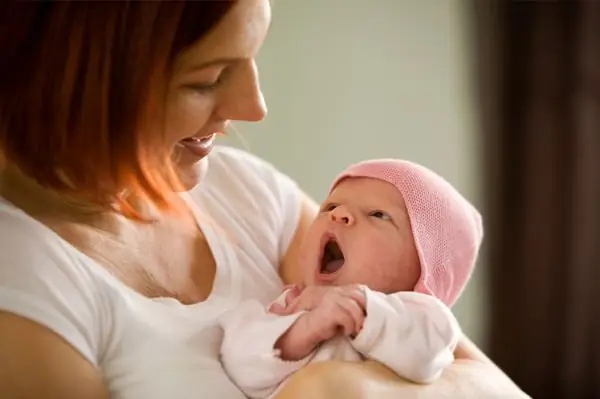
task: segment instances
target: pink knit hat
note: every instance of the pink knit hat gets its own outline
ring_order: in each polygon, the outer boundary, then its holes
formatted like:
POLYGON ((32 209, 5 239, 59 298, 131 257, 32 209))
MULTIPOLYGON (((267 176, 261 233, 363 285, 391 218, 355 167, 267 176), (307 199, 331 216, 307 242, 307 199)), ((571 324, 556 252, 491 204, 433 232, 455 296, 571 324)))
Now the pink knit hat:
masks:
POLYGON ((341 180, 350 177, 364 177, 380 179, 392 184, 399 190, 405 201, 421 266, 421 274, 414 291, 435 296, 449 306, 454 304, 462 292, 472 273, 483 236, 481 215, 459 192, 440 176, 425 167, 405 160, 385 159, 376 159, 362 162, 352 165, 336 178, 331 187, 330 193, 341 180))

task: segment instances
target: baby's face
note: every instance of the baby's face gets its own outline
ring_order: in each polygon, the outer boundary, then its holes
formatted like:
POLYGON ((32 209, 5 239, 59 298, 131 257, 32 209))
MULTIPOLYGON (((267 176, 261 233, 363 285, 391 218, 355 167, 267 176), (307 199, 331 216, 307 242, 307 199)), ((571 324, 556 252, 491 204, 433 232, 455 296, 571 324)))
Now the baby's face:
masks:
POLYGON ((365 178, 347 178, 339 184, 321 206, 321 212, 310 228, 303 243, 302 262, 304 282, 308 284, 328 284, 333 285, 364 284, 375 290, 387 293, 412 290, 420 275, 419 261, 405 204, 400 192, 391 184, 377 179, 365 178))

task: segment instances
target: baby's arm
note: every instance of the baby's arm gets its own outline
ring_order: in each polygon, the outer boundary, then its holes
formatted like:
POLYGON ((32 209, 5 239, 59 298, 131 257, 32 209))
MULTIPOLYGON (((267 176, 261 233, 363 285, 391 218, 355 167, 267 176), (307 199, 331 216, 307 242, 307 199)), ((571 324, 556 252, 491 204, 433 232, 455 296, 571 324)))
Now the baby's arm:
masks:
POLYGON ((428 295, 412 292, 400 292, 388 295, 372 291, 365 287, 367 315, 361 332, 352 342, 353 347, 364 356, 384 364, 402 377, 418 383, 430 383, 440 376, 444 368, 450 365, 454 360, 453 353, 461 333, 459 325, 449 308, 436 298, 428 295))
POLYGON ((265 398, 270 396, 286 378, 305 365, 310 361, 311 355, 297 361, 285 361, 280 358, 278 351, 274 349, 275 343, 295 322, 303 313, 297 313, 286 316, 280 316, 269 313, 265 307, 256 301, 247 301, 240 304, 219 319, 224 332, 224 336, 221 348, 221 361, 224 368, 234 383, 250 398, 265 398))

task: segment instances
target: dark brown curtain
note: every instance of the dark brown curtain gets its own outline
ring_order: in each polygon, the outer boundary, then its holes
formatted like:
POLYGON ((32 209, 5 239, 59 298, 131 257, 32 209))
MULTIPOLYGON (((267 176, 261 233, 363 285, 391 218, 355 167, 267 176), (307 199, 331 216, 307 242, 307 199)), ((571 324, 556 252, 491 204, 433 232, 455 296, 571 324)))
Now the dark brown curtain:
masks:
POLYGON ((600 1, 521 1, 473 0, 476 52, 482 131, 485 143, 487 210, 487 241, 491 299, 491 330, 489 354, 521 388, 534 398, 600 398, 600 1))

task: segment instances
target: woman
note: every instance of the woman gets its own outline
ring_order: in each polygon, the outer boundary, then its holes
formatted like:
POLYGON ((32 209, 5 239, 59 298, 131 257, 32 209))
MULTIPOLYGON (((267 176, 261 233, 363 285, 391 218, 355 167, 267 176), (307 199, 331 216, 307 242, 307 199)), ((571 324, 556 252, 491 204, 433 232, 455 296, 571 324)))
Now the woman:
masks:
MULTIPOLYGON (((243 398, 227 378, 218 361, 219 330, 215 318, 246 297, 267 301, 279 292, 282 276, 290 277, 300 236, 316 213, 316 205, 288 178, 263 161, 238 150, 214 147, 215 135, 224 131, 230 120, 259 121, 267 112, 259 87, 254 58, 266 35, 270 21, 269 0, 241 0, 237 2, 115 2, 7 3, 0 14, 1 89, 0 100, 0 147, 5 161, 0 184, 0 397, 163 398, 243 398)), ((371 386, 363 390, 366 397, 424 392, 422 388, 397 381, 378 365, 370 363, 351 365, 328 363, 299 373, 281 397, 309 394, 324 397, 348 396, 338 385, 348 378, 371 386)), ((452 380, 428 387, 433 396, 472 383, 475 397, 486 396, 486 387, 473 381, 473 373, 456 371, 452 380)), ((472 370, 484 370, 490 380, 502 380, 502 373, 482 359, 472 370)), ((508 382, 497 393, 518 393, 508 382)), ((463 347, 462 357, 475 357, 463 347)))

